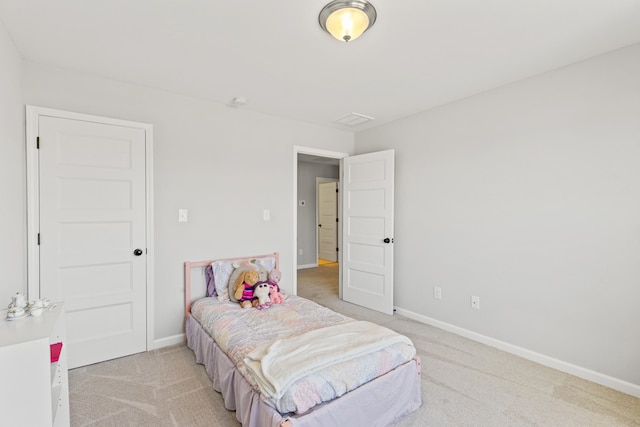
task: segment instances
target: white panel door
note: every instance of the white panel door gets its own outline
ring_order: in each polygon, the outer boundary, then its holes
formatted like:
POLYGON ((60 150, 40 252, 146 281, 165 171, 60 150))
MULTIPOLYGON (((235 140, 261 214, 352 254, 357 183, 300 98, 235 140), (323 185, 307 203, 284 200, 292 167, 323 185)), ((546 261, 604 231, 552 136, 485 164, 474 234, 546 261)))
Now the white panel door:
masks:
POLYGON ((40 116, 39 129, 40 277, 40 295, 46 299, 65 299, 69 367, 73 368, 139 352, 146 351, 146 281, 145 130, 65 118, 40 116))
POLYGON ((337 250, 338 246, 337 231, 337 182, 323 182, 318 185, 318 254, 319 258, 337 263, 337 250))
POLYGON ((394 149, 344 158, 343 167, 343 247, 342 256, 343 278, 343 300, 388 314, 393 314, 393 243, 394 209, 394 149))

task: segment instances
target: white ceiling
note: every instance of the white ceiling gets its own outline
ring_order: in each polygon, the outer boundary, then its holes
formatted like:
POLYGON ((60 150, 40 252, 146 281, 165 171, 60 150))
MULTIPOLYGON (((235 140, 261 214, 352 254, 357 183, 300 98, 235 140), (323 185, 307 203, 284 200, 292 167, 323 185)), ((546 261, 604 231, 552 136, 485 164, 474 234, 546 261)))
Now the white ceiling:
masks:
POLYGON ((211 0, 0 0, 0 16, 24 59, 227 104, 235 97, 245 97, 249 103, 242 108, 322 125, 346 128, 331 121, 353 112, 375 117, 375 121, 350 129, 358 131, 625 46, 640 42, 640 0, 371 0, 379 14, 375 25, 359 39, 345 45, 332 38, 318 26, 317 16, 328 0, 215 1, 211 0))

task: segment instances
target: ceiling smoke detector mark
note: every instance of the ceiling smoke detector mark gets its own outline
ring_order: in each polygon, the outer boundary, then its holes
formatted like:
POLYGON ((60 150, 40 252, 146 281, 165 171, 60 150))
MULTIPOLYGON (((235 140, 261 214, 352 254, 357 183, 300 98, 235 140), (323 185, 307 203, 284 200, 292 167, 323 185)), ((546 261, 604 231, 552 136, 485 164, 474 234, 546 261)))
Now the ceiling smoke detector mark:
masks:
POLYGON ((246 98, 242 97, 235 97, 237 98, 233 98, 229 105, 230 106, 234 108, 239 108, 245 106, 247 103, 248 102, 246 98))
POLYGON ((371 121, 375 120, 374 118, 362 114, 356 113, 351 113, 344 116, 334 121, 334 123, 340 124, 346 126, 354 127, 365 123, 371 121))

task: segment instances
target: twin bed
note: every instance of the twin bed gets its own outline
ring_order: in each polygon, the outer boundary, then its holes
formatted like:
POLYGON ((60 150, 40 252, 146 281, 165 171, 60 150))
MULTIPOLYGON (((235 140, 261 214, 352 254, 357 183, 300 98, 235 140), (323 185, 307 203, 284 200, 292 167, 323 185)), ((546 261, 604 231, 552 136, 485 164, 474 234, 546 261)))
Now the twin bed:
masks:
POLYGON ((420 378, 420 361, 410 340, 406 337, 372 323, 354 320, 298 296, 286 295, 283 304, 273 304, 267 309, 241 308, 239 304, 230 300, 228 284, 242 267, 258 270, 262 281, 266 280, 268 272, 278 268, 279 260, 277 253, 250 257, 185 263, 186 325, 187 344, 194 352, 197 362, 204 365, 216 391, 221 392, 226 409, 236 410, 236 418, 244 427, 367 426, 390 426, 421 405, 420 378), (202 274, 194 277, 206 277, 198 287, 192 281, 192 273, 199 270, 202 274))

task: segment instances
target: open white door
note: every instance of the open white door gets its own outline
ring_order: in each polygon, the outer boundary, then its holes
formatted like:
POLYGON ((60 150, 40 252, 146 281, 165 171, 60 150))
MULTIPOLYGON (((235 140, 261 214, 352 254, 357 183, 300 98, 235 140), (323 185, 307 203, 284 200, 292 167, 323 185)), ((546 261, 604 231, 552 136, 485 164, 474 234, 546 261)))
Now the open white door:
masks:
POLYGON ((343 249, 342 253, 343 283, 343 300, 387 314, 393 314, 393 260, 394 206, 394 150, 371 153, 348 157, 343 160, 343 249))

